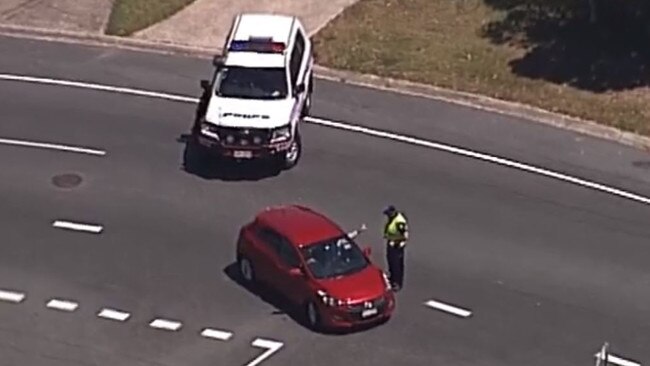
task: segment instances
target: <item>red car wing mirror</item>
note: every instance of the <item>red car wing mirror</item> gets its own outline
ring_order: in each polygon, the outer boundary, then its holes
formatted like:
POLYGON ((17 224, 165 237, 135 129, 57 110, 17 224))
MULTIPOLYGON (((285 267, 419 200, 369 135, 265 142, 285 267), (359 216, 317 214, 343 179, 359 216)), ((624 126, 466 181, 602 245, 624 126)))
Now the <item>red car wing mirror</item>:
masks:
POLYGON ((367 246, 363 248, 363 252, 365 256, 370 257, 372 253, 372 251, 371 247, 367 246))

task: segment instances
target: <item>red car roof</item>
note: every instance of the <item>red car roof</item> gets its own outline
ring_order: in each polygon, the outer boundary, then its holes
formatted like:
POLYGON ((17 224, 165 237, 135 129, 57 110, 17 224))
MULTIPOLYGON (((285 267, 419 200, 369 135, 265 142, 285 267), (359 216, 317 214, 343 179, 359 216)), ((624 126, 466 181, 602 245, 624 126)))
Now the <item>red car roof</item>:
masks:
POLYGON ((344 234, 344 231, 334 222, 320 213, 312 209, 298 205, 282 205, 268 208, 258 214, 256 219, 273 229, 291 241, 294 245, 299 246, 313 244, 320 241, 336 237, 344 234))

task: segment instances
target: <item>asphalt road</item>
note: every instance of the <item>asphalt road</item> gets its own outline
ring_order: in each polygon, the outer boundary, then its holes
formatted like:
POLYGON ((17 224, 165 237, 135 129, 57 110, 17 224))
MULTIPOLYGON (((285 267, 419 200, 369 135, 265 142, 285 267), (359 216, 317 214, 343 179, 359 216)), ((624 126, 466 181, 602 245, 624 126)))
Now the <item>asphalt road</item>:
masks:
MULTIPOLYGON (((323 366, 332 364, 383 365, 590 365, 603 341, 609 341, 616 353, 647 365, 650 360, 650 276, 646 260, 650 254, 650 207, 555 180, 436 151, 313 125, 304 125, 305 156, 296 169, 278 174, 246 175, 195 166, 182 139, 190 124, 194 105, 102 92, 0 80, 0 137, 61 143, 104 149, 104 157, 0 145, 0 231, 0 288, 27 293, 21 304, 0 303, 0 365, 243 365, 263 351, 249 345, 257 336, 282 342, 284 347, 261 365, 301 364, 323 366), (398 311, 389 324, 343 337, 311 333, 281 311, 281 305, 249 293, 228 276, 237 229, 264 205, 298 202, 317 208, 351 229, 365 221, 371 229, 359 239, 373 247, 375 259, 383 265, 380 210, 388 203, 395 203, 410 215, 413 236, 407 258, 406 288, 399 295, 398 311), (102 224, 101 234, 73 232, 52 228, 53 219, 102 224), (422 306, 432 298, 472 310, 472 317, 461 318, 422 306), (95 314, 103 307, 117 308, 133 314, 125 323, 99 319, 95 314), (83 180, 80 186, 66 190, 53 185, 52 178, 61 173, 77 173, 83 180), (146 325, 157 316, 183 322, 177 332, 152 329, 146 325), (80 306, 71 314, 44 307, 53 297, 76 301, 80 306), (198 335, 203 326, 232 331, 229 341, 206 340, 198 335)), ((319 81, 316 87, 314 116, 405 133, 524 161, 650 195, 650 171, 636 167, 650 160, 646 153, 509 118, 429 101, 319 81)), ((55 77, 196 96, 199 79, 209 72, 209 61, 0 38, 0 73, 55 77)))

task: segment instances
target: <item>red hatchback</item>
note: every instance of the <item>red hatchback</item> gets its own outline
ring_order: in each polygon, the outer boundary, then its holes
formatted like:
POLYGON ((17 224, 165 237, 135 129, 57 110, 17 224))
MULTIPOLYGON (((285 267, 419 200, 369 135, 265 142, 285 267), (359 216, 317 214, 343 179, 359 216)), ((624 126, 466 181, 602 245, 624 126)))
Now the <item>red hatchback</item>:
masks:
POLYGON ((257 214, 253 221, 242 227, 237 245, 237 260, 241 277, 250 284, 257 283, 269 286, 301 310, 312 328, 344 328, 388 320, 395 308, 395 298, 385 273, 371 261, 369 247, 363 250, 335 223, 323 215, 303 206, 290 205, 268 208, 257 214))

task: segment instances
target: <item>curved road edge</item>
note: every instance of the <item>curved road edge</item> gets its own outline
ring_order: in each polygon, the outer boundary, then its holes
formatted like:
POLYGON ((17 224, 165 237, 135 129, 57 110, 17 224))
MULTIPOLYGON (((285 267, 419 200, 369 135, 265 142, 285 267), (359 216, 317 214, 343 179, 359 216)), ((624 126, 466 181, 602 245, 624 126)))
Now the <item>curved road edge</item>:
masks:
MULTIPOLYGON (((309 123, 390 140, 441 151, 468 158, 502 166, 562 181, 647 205, 650 205, 650 197, 585 179, 509 159, 472 150, 418 138, 342 122, 333 121, 316 117, 308 116, 304 121, 309 123)), ((167 93, 93 83, 66 80, 0 73, 0 80, 79 88, 159 99, 187 103, 198 103, 198 98, 167 93)), ((14 140, 13 145, 20 144, 14 140)), ((27 141, 22 145, 30 145, 27 141)))
MULTIPOLYGON (((546 110, 541 108, 473 93, 458 91, 441 87, 343 70, 337 70, 315 64, 316 78, 405 95, 426 98, 478 110, 519 118, 549 126, 590 136, 645 150, 650 152, 650 138, 587 120, 546 110)), ((134 51, 205 58, 211 58, 220 48, 210 49, 183 44, 126 38, 90 33, 83 33, 22 26, 0 25, 0 35, 21 38, 122 49, 134 51)))

